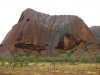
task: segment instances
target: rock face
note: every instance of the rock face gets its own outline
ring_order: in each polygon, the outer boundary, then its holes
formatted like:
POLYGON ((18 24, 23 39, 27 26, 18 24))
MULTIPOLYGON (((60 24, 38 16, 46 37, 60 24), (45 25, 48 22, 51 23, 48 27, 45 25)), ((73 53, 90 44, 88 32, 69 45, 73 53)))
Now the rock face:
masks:
POLYGON ((92 26, 94 27, 90 27, 91 32, 92 32, 99 43, 100 43, 100 26, 92 26))
POLYGON ((50 16, 50 15, 38 12, 35 11, 31 9, 26 9, 26 10, 22 12, 21 16, 17 24, 12 27, 12 28, 6 36, 1 44, 0 51, 0 56, 11 55, 10 51, 11 52, 13 53, 28 54, 33 54, 41 56, 53 56, 57 55, 61 53, 63 53, 67 50, 71 49, 77 45, 78 45, 82 42, 85 43, 89 41, 93 43, 98 43, 93 35, 82 19, 76 16, 72 15, 56 15, 50 16))

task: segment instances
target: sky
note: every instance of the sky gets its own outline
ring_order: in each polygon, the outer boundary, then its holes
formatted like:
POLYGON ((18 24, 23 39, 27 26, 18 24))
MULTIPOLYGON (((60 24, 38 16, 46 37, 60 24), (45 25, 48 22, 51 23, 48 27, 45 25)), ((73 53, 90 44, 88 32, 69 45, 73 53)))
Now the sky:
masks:
POLYGON ((13 25, 17 24, 18 21, 22 12, 23 11, 28 8, 32 8, 33 10, 41 12, 52 15, 76 15, 83 19, 85 23, 86 23, 88 27, 95 26, 100 26, 100 0, 0 0, 0 43, 2 42, 4 38, 11 29, 13 25))

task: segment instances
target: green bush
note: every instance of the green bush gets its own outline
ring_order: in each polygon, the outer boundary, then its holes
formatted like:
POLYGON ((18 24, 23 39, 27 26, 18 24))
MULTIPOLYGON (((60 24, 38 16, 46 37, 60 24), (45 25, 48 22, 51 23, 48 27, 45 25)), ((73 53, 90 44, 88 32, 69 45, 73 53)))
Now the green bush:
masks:
POLYGON ((7 56, 4 58, 5 62, 8 62, 10 66, 12 65, 14 60, 13 59, 12 57, 7 56))
POLYGON ((52 60, 52 58, 50 57, 38 57, 38 62, 51 62, 52 60))
POLYGON ((20 58, 22 57, 18 56, 16 58, 16 62, 20 62, 20 58))
POLYGON ((5 58, 0 57, 1 66, 5 66, 5 58))
POLYGON ((38 57, 35 55, 30 55, 28 58, 29 62, 34 62, 38 59, 35 59, 38 57))
POLYGON ((28 57, 24 55, 25 56, 20 57, 23 59, 23 62, 29 59, 28 58, 28 57))
POLYGON ((7 56, 4 58, 7 63, 11 58, 7 56))
POLYGON ((96 62, 96 57, 94 55, 90 57, 92 63, 96 62))
POLYGON ((69 58, 67 54, 60 54, 57 58, 56 56, 56 60, 60 62, 68 62, 69 60, 69 58))
POLYGON ((89 62, 89 57, 85 56, 86 57, 82 57, 82 62, 87 62, 85 63, 89 62))
POLYGON ((44 62, 45 60, 45 58, 43 57, 38 57, 38 62, 44 62))
POLYGON ((98 63, 100 63, 100 55, 96 55, 98 56, 95 56, 97 64, 98 63))
POLYGON ((91 57, 91 62, 93 62, 100 63, 100 55, 95 55, 91 57))
POLYGON ((75 64, 77 62, 86 62, 84 63, 93 62, 100 63, 100 55, 95 55, 91 57, 83 56, 82 57, 80 56, 75 57, 77 56, 69 56, 66 54, 60 54, 59 56, 55 57, 38 57, 34 55, 27 56, 23 55, 24 56, 16 55, 15 58, 15 62, 14 59, 11 57, 6 56, 5 58, 1 58, 0 56, 0 61, 2 66, 6 65, 5 64, 5 62, 7 62, 11 65, 15 63, 15 65, 21 64, 19 65, 22 66, 24 65, 27 66, 29 65, 29 62, 34 62, 34 66, 36 64, 38 64, 38 62, 45 62, 43 63, 48 62, 52 62, 52 65, 53 63, 55 68, 55 64, 58 62, 70 62, 71 64, 75 64))
POLYGON ((0 57, 0 62, 3 62, 4 60, 4 58, 0 57))
POLYGON ((22 57, 18 57, 18 61, 20 62, 24 62, 23 58, 22 57))
POLYGON ((45 62, 51 62, 52 60, 52 58, 50 57, 45 57, 45 62))
POLYGON ((69 60, 71 63, 72 64, 74 65, 76 62, 76 57, 75 56, 71 56, 70 55, 69 60))

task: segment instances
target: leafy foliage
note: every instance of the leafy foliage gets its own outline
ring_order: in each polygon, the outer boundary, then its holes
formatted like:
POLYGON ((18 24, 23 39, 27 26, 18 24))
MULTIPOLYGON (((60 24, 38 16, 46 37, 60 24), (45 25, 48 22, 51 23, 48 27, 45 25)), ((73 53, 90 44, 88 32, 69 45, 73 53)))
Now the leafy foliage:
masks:
POLYGON ((76 57, 74 56, 70 56, 69 61, 72 62, 70 63, 74 65, 76 61, 76 57))
POLYGON ((60 54, 56 59, 57 61, 62 62, 68 62, 69 60, 69 58, 67 54, 60 54))
MULTIPOLYGON (((88 62, 95 63, 100 63, 100 55, 96 55, 91 57, 84 56, 83 58, 83 56, 81 57, 77 56, 79 57, 73 56, 69 56, 66 54, 60 54, 59 56, 55 57, 40 57, 33 55, 28 56, 22 55, 24 56, 16 55, 15 57, 15 61, 16 59, 15 64, 16 65, 20 64, 18 65, 23 66, 28 66, 30 62, 31 63, 34 63, 34 65, 39 63, 42 62, 50 62, 55 65, 57 62, 61 62, 62 63, 67 62, 71 62, 69 63, 73 65, 77 62, 81 62, 90 63, 88 62)), ((13 59, 14 58, 10 57, 7 56, 3 58, 1 56, 0 58, 1 66, 5 66, 5 64, 7 61, 10 66, 13 64, 14 64, 13 59)))

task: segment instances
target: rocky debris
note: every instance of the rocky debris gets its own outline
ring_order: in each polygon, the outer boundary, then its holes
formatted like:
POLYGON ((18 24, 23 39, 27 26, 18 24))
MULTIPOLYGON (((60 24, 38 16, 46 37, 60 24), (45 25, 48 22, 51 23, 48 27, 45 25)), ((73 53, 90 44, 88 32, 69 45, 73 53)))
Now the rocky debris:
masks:
POLYGON ((90 27, 91 32, 92 32, 97 40, 97 42, 98 40, 100 44, 100 26, 92 26, 94 27, 90 27))
MULTIPOLYGON (((77 48, 75 49, 77 50, 74 50, 73 54, 72 52, 71 55, 78 56, 86 56, 90 57, 94 55, 100 55, 100 45, 93 44, 89 44, 91 45, 80 47, 82 48, 78 48, 78 46, 73 49, 77 48)), ((74 49, 70 50, 70 53, 72 50, 74 49)))
POLYGON ((76 16, 72 15, 53 15, 53 16, 46 14, 34 11, 35 10, 30 9, 26 9, 26 10, 22 12, 21 16, 17 24, 13 26, 11 30, 9 32, 4 39, 2 43, 2 46, 0 50, 0 56, 10 55, 9 48, 13 53, 28 54, 34 54, 40 56, 53 56, 57 55, 61 53, 65 53, 67 50, 72 49, 76 46, 80 44, 80 43, 84 43, 83 44, 89 41, 89 42, 97 44, 98 43, 96 39, 95 38, 92 33, 82 19, 76 16))

